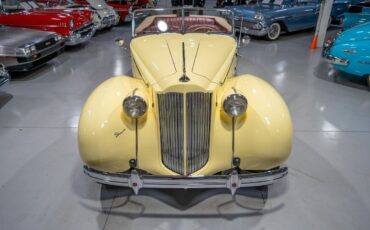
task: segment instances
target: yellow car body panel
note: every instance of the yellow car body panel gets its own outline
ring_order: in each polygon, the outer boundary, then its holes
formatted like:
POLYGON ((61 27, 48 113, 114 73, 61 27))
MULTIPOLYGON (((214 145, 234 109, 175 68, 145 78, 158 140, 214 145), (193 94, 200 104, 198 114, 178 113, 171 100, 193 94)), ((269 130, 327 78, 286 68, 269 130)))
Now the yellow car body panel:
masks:
POLYGON ((290 115, 285 103, 279 94, 266 82, 252 75, 245 75, 233 77, 236 63, 236 41, 231 36, 189 33, 191 34, 160 34, 150 35, 134 38, 131 43, 131 49, 133 65, 133 77, 123 76, 114 77, 104 82, 92 92, 81 113, 79 128, 79 146, 82 159, 88 167, 105 172, 126 172, 129 168, 129 160, 137 158, 137 167, 153 175, 178 175, 162 163, 158 104, 157 99, 157 94, 172 92, 184 93, 189 92, 212 92, 212 106, 209 155, 207 163, 192 175, 211 175, 232 168, 233 147, 232 120, 222 109, 223 99, 232 92, 237 92, 245 96, 248 101, 248 107, 246 113, 240 117, 236 118, 234 157, 239 157, 241 161, 240 168, 244 170, 264 170, 271 169, 280 165, 288 158, 291 149, 292 133, 292 125, 290 115), (146 100, 148 107, 146 114, 138 120, 136 144, 136 121, 128 117, 123 110, 122 103, 124 99, 135 91, 146 100), (191 81, 185 82, 179 82, 180 78, 183 74, 182 42, 185 47, 185 56, 186 74, 191 81))

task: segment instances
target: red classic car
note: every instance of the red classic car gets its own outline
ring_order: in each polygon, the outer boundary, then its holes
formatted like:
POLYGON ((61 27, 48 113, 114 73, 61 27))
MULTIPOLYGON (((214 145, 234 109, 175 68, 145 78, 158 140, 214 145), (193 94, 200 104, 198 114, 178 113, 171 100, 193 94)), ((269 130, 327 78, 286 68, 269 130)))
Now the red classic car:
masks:
POLYGON ((130 12, 130 11, 141 8, 152 8, 156 6, 157 1, 155 0, 106 0, 106 2, 109 6, 113 7, 120 16, 122 22, 124 22, 129 20, 132 18, 129 16, 130 12))
POLYGON ((35 8, 31 2, 21 2, 17 0, 0 0, 0 24, 4 25, 27 28, 39 30, 56 32, 65 38, 66 45, 75 45, 86 42, 92 37, 95 32, 94 26, 92 22, 92 12, 88 10, 47 10, 35 8))

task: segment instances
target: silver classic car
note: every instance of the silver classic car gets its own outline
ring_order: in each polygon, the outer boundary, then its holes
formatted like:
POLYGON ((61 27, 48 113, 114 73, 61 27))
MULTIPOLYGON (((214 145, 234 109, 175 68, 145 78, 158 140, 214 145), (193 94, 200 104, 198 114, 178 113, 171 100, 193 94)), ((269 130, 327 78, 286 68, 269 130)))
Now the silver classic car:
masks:
POLYGON ((3 26, 0 25, 0 63, 2 63, 8 71, 27 71, 45 63, 58 55, 65 46, 63 38, 55 33, 28 29, 24 28, 18 28, 3 26))

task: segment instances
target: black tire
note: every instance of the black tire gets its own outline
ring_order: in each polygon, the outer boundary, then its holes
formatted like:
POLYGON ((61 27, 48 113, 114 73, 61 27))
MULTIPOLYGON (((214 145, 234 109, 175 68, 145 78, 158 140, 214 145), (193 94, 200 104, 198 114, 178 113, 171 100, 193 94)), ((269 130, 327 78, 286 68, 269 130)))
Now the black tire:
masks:
POLYGON ((282 27, 279 22, 275 22, 271 24, 268 30, 268 32, 266 36, 267 40, 274 41, 272 40, 277 40, 279 37, 281 33, 282 27))
POLYGON ((370 73, 367 77, 367 84, 370 90, 370 73))

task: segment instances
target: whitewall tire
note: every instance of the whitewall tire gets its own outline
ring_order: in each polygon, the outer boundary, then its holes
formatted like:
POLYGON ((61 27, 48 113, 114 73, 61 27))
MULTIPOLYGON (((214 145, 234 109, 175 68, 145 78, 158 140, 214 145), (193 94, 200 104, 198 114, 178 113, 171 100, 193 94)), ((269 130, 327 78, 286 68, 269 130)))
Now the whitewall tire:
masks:
POLYGON ((278 23, 276 22, 271 24, 268 30, 268 32, 266 36, 268 40, 274 40, 278 39, 281 33, 281 25, 278 23))

